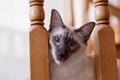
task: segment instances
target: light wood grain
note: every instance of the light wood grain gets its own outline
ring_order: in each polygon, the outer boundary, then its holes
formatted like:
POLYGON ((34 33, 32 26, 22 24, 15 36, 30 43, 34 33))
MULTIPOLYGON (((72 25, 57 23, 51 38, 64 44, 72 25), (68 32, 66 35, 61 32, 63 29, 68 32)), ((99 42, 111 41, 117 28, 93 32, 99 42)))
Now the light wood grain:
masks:
POLYGON ((49 74, 48 59, 48 35, 47 31, 44 27, 43 25, 44 23, 43 24, 44 18, 44 13, 43 4, 44 0, 32 0, 28 1, 30 2, 30 15, 31 25, 29 37, 30 37, 30 66, 31 76, 31 80, 49 80, 49 74))
POLYGON ((89 17, 88 18, 89 2, 91 2, 89 0, 82 0, 80 1, 81 3, 80 4, 81 4, 81 8, 79 10, 81 10, 81 14, 82 14, 81 18, 79 19, 79 23, 82 20, 82 22, 81 22, 82 24, 81 25, 83 25, 86 24, 88 21, 89 17), (82 19, 80 20, 80 19, 82 19))
POLYGON ((118 8, 114 6, 111 4, 109 4, 110 13, 111 13, 116 16, 120 19, 120 8, 118 8))
POLYGON ((73 0, 64 0, 64 21, 67 26, 74 26, 74 17, 73 4, 73 0))
POLYGON ((109 25, 109 15, 108 4, 108 0, 93 0, 95 7, 95 16, 97 24, 97 27, 94 33, 95 34, 94 37, 94 43, 95 53, 96 69, 96 76, 97 80, 118 80, 117 73, 116 57, 116 49, 115 44, 114 33, 112 29, 109 25))
POLYGON ((118 44, 117 46, 116 44, 117 54, 117 58, 119 58, 120 60, 120 44, 118 44))

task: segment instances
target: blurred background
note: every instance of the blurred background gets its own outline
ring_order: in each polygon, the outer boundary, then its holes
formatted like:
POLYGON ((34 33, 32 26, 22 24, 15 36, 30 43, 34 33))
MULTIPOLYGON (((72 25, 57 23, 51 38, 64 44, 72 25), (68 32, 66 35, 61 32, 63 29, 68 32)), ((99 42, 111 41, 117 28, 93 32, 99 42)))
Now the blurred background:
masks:
MULTIPOLYGON (((29 30, 30 26, 29 15, 29 0, 2 0, 0 3, 0 80, 28 80, 30 76, 30 72, 29 49, 29 30)), ((93 4, 91 0, 55 0, 49 1, 51 0, 45 0, 44 4, 45 14, 45 26, 47 30, 49 29, 49 25, 50 19, 51 9, 57 9, 61 15, 66 25, 70 26, 74 26, 77 28, 89 21, 95 21, 94 16, 94 8, 93 4)), ((110 13, 111 11, 110 23, 115 32, 115 36, 116 44, 118 47, 120 44, 120 4, 120 0, 110 0, 110 13)), ((93 52, 93 46, 90 46, 88 50, 88 52, 93 52)))

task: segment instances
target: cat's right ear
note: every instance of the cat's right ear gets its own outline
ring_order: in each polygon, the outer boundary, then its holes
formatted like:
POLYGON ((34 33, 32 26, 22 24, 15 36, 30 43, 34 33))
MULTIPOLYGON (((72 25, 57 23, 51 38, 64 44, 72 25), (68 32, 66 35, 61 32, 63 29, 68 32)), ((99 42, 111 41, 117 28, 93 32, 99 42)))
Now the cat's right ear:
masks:
POLYGON ((53 31, 54 30, 59 29, 59 27, 63 27, 64 29, 64 24, 60 15, 57 11, 58 10, 53 9, 51 13, 50 26, 50 27, 49 31, 53 31))
POLYGON ((79 29, 75 30, 75 32, 82 35, 83 37, 83 41, 86 43, 88 40, 96 24, 94 23, 96 22, 90 22, 80 27, 79 29))

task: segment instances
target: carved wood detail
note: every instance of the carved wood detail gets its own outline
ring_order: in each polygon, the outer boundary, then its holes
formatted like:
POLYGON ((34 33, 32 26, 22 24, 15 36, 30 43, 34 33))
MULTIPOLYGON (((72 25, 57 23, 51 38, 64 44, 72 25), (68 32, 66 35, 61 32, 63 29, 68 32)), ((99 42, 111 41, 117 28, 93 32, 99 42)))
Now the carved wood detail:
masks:
POLYGON ((44 0, 29 0, 30 4, 30 16, 31 26, 29 35, 30 39, 30 64, 31 76, 31 80, 49 80, 49 74, 48 59, 48 35, 47 31, 44 27, 43 24, 44 26, 44 21, 43 23, 45 16, 43 6, 44 0))
POLYGON ((109 15, 108 4, 108 0, 93 0, 95 7, 95 17, 97 25, 97 26, 94 33, 94 43, 95 53, 96 69, 96 75, 97 80, 118 80, 117 73, 116 57, 116 51, 115 44, 114 33, 112 29, 109 25, 109 15))

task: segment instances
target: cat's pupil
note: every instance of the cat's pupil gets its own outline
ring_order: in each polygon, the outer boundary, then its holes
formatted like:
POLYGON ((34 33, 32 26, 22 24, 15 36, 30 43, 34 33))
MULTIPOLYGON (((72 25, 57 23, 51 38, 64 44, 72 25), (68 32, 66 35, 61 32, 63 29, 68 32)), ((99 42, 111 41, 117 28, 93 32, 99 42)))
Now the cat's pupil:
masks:
POLYGON ((59 37, 55 37, 55 40, 58 44, 60 42, 60 38, 59 37))

